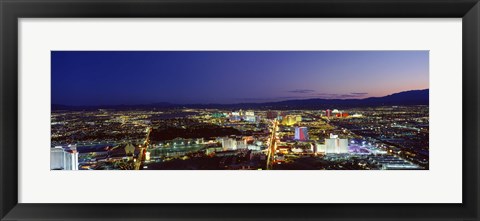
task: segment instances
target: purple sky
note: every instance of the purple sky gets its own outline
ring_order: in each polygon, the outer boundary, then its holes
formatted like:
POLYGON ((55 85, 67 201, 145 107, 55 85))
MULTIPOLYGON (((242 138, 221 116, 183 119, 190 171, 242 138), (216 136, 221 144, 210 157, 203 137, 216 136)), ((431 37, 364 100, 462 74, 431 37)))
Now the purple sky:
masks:
POLYGON ((320 98, 361 98, 382 96, 403 91, 429 88, 429 51, 423 51, 52 51, 52 103, 67 105, 103 105, 126 104, 146 104, 159 102, 182 103, 230 103, 275 101, 291 99, 320 98))

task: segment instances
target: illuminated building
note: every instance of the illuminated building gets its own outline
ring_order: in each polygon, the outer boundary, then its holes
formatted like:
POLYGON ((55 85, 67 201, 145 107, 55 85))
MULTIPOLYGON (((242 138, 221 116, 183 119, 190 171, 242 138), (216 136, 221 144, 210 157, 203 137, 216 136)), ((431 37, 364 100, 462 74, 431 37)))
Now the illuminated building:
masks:
POLYGON ((237 149, 247 149, 247 145, 248 147, 246 140, 238 140, 240 141, 236 141, 236 145, 237 149))
POLYGON ((345 118, 349 116, 349 114, 348 113, 344 113, 340 112, 342 113, 337 113, 336 116, 338 118, 343 118, 341 117, 345 118))
POLYGON ((287 115, 283 118, 282 123, 284 125, 291 126, 301 121, 302 119, 303 118, 299 115, 287 115))
POLYGON ((129 143, 125 146, 124 151, 125 149, 125 154, 128 156, 132 156, 134 155, 135 147, 130 143, 129 143))
POLYGON ((256 122, 256 118, 254 112, 252 111, 248 111, 244 113, 246 114, 245 115, 243 119, 248 122, 254 122, 252 123, 256 122))
POLYGON ((245 114, 245 116, 255 116, 254 112, 252 111, 246 111, 245 114))
POLYGON ((306 127, 295 127, 295 140, 305 141, 309 139, 308 134, 308 128, 306 127))
POLYGON ((150 158, 151 154, 151 153, 147 151, 146 153, 145 160, 146 161, 148 161, 146 162, 150 161, 151 156, 150 158))
POLYGON ((261 147, 260 146, 252 145, 248 145, 247 148, 248 150, 252 150, 259 151, 261 150, 261 147))
POLYGON ((222 148, 225 150, 236 150, 237 148, 237 143, 235 139, 231 138, 222 138, 221 143, 222 141, 222 148))
POLYGON ((60 170, 64 169, 64 152, 62 147, 54 147, 56 148, 51 148, 50 155, 50 169, 53 170, 60 170))
POLYGON ((348 153, 348 139, 342 139, 338 138, 338 135, 336 135, 330 134, 330 138, 325 139, 325 153, 328 154, 333 154, 348 153))
POLYGON ((231 112, 230 117, 230 121, 240 121, 241 119, 240 113, 238 112, 231 112))
POLYGON ((244 120, 248 122, 252 122, 252 123, 256 122, 256 117, 254 116, 246 116, 244 120))
POLYGON ((329 109, 327 109, 326 112, 326 117, 331 117, 332 113, 333 112, 329 109))
POLYGON ((290 116, 292 115, 289 115, 285 116, 282 120, 282 124, 284 125, 291 126, 295 124, 296 123, 294 117, 290 116))
POLYGON ((78 164, 79 166, 78 159, 78 153, 76 149, 76 146, 68 146, 70 147, 66 150, 65 159, 65 170, 78 170, 78 164))
POLYGON ((294 153, 302 153, 303 151, 303 149, 299 148, 293 148, 290 150, 294 153))
POLYGON ((66 148, 62 148, 64 147, 59 146, 52 148, 51 147, 50 156, 50 169, 53 170, 78 170, 78 153, 75 145, 70 145, 66 148))
POLYGON ((325 144, 321 144, 317 143, 315 144, 316 146, 316 151, 314 152, 321 153, 326 153, 326 146, 325 144))
POLYGON ((278 116, 277 117, 278 120, 283 120, 286 116, 286 112, 280 112, 278 116))
POLYGON ((213 113, 211 116, 214 118, 222 118, 226 116, 224 113, 216 112, 218 113, 213 113))

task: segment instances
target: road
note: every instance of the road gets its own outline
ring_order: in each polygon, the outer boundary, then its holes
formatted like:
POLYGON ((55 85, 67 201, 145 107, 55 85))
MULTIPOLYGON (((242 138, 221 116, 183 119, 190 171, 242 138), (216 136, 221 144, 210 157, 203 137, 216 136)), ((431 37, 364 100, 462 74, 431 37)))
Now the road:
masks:
POLYGON ((138 170, 142 169, 145 156, 146 148, 140 148, 140 150, 137 158, 135 162, 134 163, 134 170, 138 170))
POLYGON ((275 159, 274 159, 277 146, 277 138, 278 122, 279 121, 275 120, 273 122, 272 131, 269 140, 270 142, 267 154, 267 163, 266 168, 267 170, 272 169, 273 164, 275 159))
POLYGON ((152 129, 151 127, 147 127, 146 132, 146 137, 142 146, 140 149, 138 156, 135 162, 134 163, 134 170, 138 170, 142 169, 146 157, 146 153, 148 148, 150 144, 150 136, 152 129))

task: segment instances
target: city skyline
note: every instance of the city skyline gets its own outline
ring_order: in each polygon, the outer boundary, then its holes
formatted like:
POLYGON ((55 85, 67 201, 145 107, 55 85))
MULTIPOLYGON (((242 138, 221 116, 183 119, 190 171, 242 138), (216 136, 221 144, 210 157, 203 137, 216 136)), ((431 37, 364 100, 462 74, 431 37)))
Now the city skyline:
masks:
POLYGON ((115 105, 78 105, 80 106, 58 104, 52 103, 52 109, 88 108, 90 109, 101 108, 118 108, 141 107, 145 108, 160 107, 167 107, 171 108, 176 107, 199 107, 201 106, 215 108, 221 108, 243 106, 246 108, 277 107, 289 102, 294 102, 300 110, 306 105, 316 105, 316 107, 324 107, 333 105, 337 105, 342 107, 347 106, 357 106, 363 103, 376 106, 388 104, 397 105, 424 105, 428 104, 428 99, 429 89, 424 89, 422 90, 416 90, 404 91, 387 95, 382 97, 352 98, 334 98, 330 99, 316 98, 294 99, 285 98, 285 100, 280 100, 265 102, 244 102, 223 104, 215 103, 210 103, 198 104, 193 103, 189 104, 180 104, 176 103, 162 102, 143 104, 137 104, 127 105, 123 104, 115 105), (404 99, 398 100, 399 97, 403 97, 404 99), (380 99, 378 100, 371 100, 373 99, 380 99), (394 99, 388 99, 389 97, 394 99))
POLYGON ((429 51, 51 51, 51 120, 50 170, 429 170, 429 51))
POLYGON ((404 91, 428 89, 428 51, 52 51, 52 104, 75 106, 119 105, 132 105, 165 102, 177 104, 189 104, 212 103, 224 104, 247 103, 258 103, 318 98, 323 99, 360 99, 372 97, 380 97, 404 91))

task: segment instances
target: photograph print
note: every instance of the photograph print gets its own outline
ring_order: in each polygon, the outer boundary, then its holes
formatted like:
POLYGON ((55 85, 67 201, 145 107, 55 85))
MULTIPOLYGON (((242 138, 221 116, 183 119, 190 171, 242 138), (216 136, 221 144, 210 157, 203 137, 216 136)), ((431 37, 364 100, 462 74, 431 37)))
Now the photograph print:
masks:
POLYGON ((51 127, 50 170, 429 170, 429 51, 51 51, 51 127))

